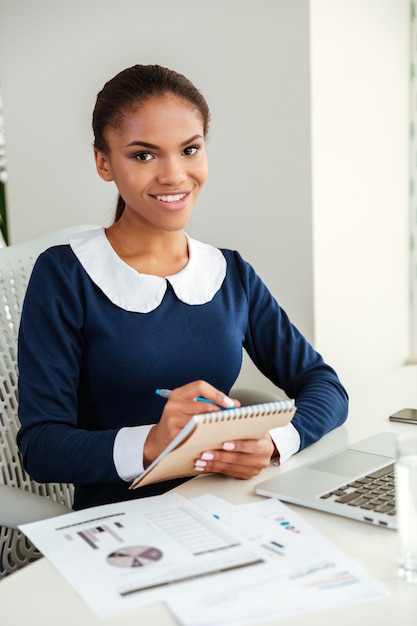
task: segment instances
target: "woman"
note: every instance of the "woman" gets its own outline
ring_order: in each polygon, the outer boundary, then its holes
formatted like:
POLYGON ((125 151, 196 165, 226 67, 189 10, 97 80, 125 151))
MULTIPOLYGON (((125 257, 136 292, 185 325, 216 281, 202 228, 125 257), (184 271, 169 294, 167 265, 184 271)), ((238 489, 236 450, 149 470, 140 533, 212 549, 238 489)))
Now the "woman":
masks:
POLYGON ((27 470, 39 482, 71 482, 75 484, 74 509, 131 498, 160 493, 173 486, 172 481, 128 491, 127 484, 156 458, 193 414, 218 408, 195 400, 201 395, 225 407, 239 404, 228 396, 241 368, 243 347, 263 374, 295 400, 298 408, 291 425, 273 431, 260 440, 225 442, 222 450, 207 450, 196 462, 196 469, 244 479, 257 475, 273 458, 281 461, 318 439, 347 418, 347 396, 337 376, 295 328, 249 264, 236 252, 218 249, 190 238, 184 232, 207 175, 206 139, 209 121, 209 110, 201 93, 183 76, 161 66, 136 66, 126 69, 109 81, 98 95, 93 117, 94 153, 98 174, 106 181, 114 182, 120 194, 115 221, 110 227, 79 234, 70 240, 70 245, 54 247, 42 254, 35 265, 23 308, 19 340, 19 412, 21 423, 18 440, 27 470), (154 393, 156 388, 174 389, 166 402, 154 393))

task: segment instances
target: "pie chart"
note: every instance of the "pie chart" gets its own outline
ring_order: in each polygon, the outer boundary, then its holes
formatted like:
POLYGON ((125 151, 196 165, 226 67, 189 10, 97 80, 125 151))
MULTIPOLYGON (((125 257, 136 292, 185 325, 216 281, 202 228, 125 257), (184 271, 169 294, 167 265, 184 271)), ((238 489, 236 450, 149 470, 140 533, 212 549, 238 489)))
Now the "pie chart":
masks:
POLYGON ((129 546, 117 550, 108 555, 106 560, 109 565, 117 567, 130 568, 137 567, 141 567, 153 564, 161 559, 164 554, 157 548, 149 546, 129 546))

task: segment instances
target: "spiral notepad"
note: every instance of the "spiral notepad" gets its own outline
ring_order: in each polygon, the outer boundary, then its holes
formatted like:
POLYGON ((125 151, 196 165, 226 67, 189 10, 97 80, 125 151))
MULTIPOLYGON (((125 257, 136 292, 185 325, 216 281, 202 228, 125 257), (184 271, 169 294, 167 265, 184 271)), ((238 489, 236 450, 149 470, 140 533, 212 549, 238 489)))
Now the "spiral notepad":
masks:
POLYGON ((130 490, 148 484, 176 478, 198 475, 194 468, 194 462, 204 451, 221 449, 225 441, 244 439, 258 439, 264 436, 271 429, 288 424, 294 416, 296 409, 294 400, 284 400, 280 401, 258 404, 239 408, 199 414, 195 415, 152 464, 131 483, 130 490))

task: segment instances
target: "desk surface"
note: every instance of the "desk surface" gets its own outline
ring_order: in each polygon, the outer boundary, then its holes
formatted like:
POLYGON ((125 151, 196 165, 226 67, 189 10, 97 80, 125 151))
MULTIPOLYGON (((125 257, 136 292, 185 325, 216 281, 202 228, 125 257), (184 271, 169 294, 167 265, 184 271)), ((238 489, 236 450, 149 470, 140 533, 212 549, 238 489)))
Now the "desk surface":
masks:
MULTIPOLYGON (((393 531, 299 507, 290 505, 311 524, 348 554, 365 565, 369 573, 384 583, 391 591, 390 597, 377 601, 262 623, 266 626, 276 624, 280 626, 311 626, 315 624, 322 626, 350 626, 354 623, 388 626, 399 621, 404 626, 416 625, 417 605, 417 585, 405 583, 397 578, 397 533, 393 531)), ((224 477, 206 476, 199 477, 181 486, 178 491, 188 498, 208 491, 234 503, 250 502, 261 497, 254 494, 254 485, 277 472, 282 472, 379 431, 388 431, 400 433, 417 433, 417 426, 388 422, 388 414, 407 406, 417 408, 417 366, 408 366, 395 372, 376 383, 359 397, 352 397, 348 422, 291 459, 281 468, 268 467, 261 476, 249 481, 238 481, 224 477)), ((128 612, 104 622, 94 615, 86 605, 46 559, 41 559, 10 576, 0 583, 0 621, 7 626, 21 626, 29 622, 33 626, 72 626, 75 622, 86 626, 135 626, 139 623, 163 626, 175 626, 176 622, 162 604, 128 612)))

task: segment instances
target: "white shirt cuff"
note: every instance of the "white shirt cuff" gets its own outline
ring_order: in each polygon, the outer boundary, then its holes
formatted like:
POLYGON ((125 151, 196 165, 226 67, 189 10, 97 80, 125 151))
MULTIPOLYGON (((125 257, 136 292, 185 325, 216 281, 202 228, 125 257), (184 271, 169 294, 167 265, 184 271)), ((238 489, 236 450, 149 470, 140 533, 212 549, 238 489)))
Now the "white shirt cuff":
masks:
POLYGON ((294 426, 290 423, 285 426, 272 429, 269 432, 279 454, 279 459, 273 461, 274 464, 281 465, 300 449, 300 435, 294 426))
POLYGON ((143 450, 145 442, 149 432, 153 425, 127 427, 120 429, 115 438, 113 450, 113 458, 116 470, 120 478, 127 482, 131 481, 144 471, 143 462, 143 450))

